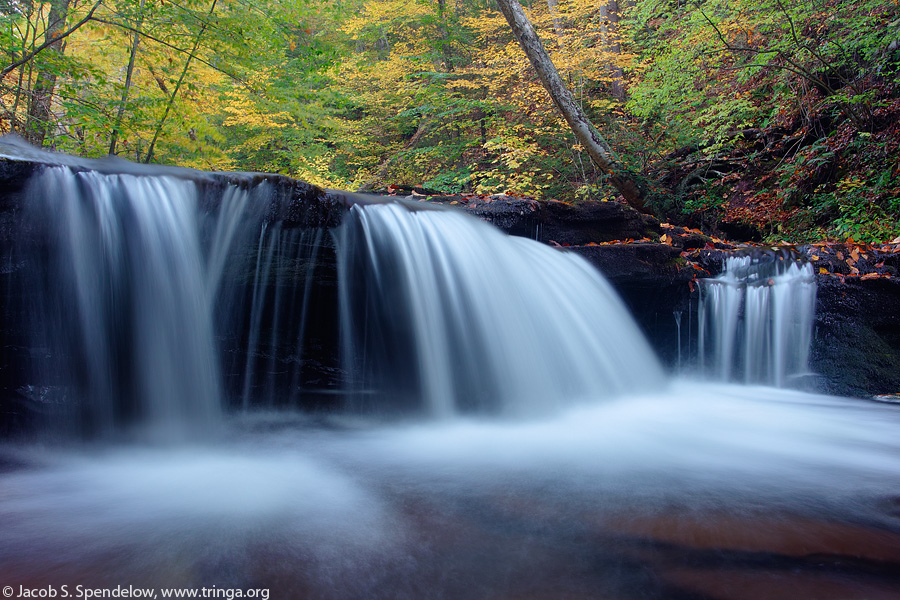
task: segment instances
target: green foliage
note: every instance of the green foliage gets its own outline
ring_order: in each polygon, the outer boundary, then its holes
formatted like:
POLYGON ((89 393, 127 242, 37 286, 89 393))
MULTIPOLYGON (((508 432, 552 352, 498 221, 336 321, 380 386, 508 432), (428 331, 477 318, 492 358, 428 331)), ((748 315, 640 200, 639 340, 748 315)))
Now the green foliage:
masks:
MULTIPOLYGON (((0 53, 6 66, 25 58, 0 81, 0 131, 24 131, 40 73, 56 77, 46 145, 95 157, 106 153, 121 109, 117 154, 144 161, 157 130, 153 161, 208 168, 280 172, 331 187, 373 187, 386 184, 421 185, 447 192, 515 193, 572 201, 616 197, 563 122, 492 2, 473 0, 450 3, 415 0, 179 0, 107 0, 91 19, 66 39, 65 51, 29 53, 43 42, 50 3, 9 1, 1 4, 0 53), (133 81, 124 81, 136 29, 139 33, 133 81)), ((800 2, 796 0, 635 0, 616 22, 589 0, 559 0, 553 13, 544 2, 529 3, 528 13, 572 93, 627 167, 646 176, 659 214, 715 228, 723 220, 747 223, 774 237, 849 236, 862 240, 897 236, 900 97, 898 76, 900 25, 894 0, 800 2), (698 165, 716 166, 697 175, 698 165)), ((66 25, 78 22, 93 5, 77 3, 71 6, 66 25)))

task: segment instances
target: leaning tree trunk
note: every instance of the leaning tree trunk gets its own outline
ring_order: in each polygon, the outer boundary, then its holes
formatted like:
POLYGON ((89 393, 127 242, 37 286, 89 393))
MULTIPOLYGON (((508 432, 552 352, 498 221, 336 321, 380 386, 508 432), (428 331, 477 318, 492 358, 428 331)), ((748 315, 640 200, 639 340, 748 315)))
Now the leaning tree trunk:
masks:
POLYGON ((513 32, 532 64, 538 76, 562 115, 569 125, 579 143, 585 148, 591 158, 608 177, 610 182, 623 196, 630 205, 643 212, 647 212, 645 193, 636 181, 636 177, 618 162, 608 144, 588 119, 574 100, 558 73, 543 45, 517 0, 497 0, 501 10, 512 28, 513 32))
MULTIPOLYGON (((38 74, 31 96, 31 101, 26 121, 25 134, 26 139, 37 146, 42 146, 50 124, 52 98, 56 84, 57 77, 54 73, 41 69, 38 74)), ((65 40, 61 38, 54 40, 64 29, 70 0, 51 0, 47 20, 47 26, 44 34, 48 50, 62 54, 65 40)))

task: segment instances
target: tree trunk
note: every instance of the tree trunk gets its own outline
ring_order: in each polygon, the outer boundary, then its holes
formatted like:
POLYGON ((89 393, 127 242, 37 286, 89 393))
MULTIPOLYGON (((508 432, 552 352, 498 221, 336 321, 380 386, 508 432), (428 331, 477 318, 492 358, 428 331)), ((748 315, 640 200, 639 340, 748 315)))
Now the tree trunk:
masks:
POLYGON ((569 125, 576 138, 599 168, 608 176, 610 182, 623 196, 630 205, 642 212, 647 212, 645 193, 636 181, 636 177, 618 162, 608 144, 590 122, 574 100, 563 82, 539 38, 517 0, 497 0, 501 10, 512 28, 513 32, 529 59, 542 83, 560 112, 569 125))
MULTIPOLYGON (((54 92, 57 76, 51 72, 40 69, 33 89, 25 129, 25 136, 28 141, 38 146, 43 145, 50 123, 52 97, 54 92)), ((44 34, 46 42, 51 42, 46 48, 50 52, 63 53, 64 39, 52 40, 62 32, 64 28, 70 0, 51 0, 47 20, 47 28, 44 34)))
MULTIPOLYGON (((600 3, 601 29, 601 43, 603 50, 614 57, 621 55, 621 46, 619 40, 618 26, 619 22, 619 5, 618 0, 608 0, 600 3)), ((624 83, 624 73, 622 68, 616 64, 614 60, 606 62, 611 76, 611 94, 620 100, 624 100, 625 96, 624 83)))
POLYGON ((450 35, 445 20, 445 0, 438 0, 438 29, 439 41, 442 57, 444 70, 449 73, 454 71, 451 45, 450 40, 450 35))
POLYGON ((111 133, 109 152, 110 155, 115 155, 118 137, 120 133, 128 96, 132 85, 132 78, 140 40, 139 32, 143 22, 143 13, 145 4, 145 0, 141 0, 140 5, 140 14, 133 34, 128 65, 127 66, 123 92, 117 114, 115 124, 111 133))
POLYGON ((561 49, 564 44, 564 29, 562 21, 559 15, 557 0, 547 0, 548 12, 549 12, 553 22, 554 28, 557 38, 558 45, 561 49))

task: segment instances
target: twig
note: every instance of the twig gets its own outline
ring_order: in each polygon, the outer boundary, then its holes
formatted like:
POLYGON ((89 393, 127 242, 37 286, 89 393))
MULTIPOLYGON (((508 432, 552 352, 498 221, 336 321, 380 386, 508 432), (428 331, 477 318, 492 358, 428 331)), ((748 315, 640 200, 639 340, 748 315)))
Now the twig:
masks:
POLYGON ((93 17, 94 12, 101 6, 103 0, 99 0, 91 9, 87 15, 67 30, 51 38, 35 48, 25 56, 4 68, 0 73, 0 80, 13 70, 29 61, 42 51, 48 47, 67 37, 90 20, 95 20, 93 17))

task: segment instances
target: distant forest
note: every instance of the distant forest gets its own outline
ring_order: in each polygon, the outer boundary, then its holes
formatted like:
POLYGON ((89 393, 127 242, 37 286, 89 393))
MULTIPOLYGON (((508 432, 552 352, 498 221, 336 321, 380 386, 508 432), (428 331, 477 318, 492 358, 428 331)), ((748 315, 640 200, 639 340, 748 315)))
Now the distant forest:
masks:
MULTIPOLYGON (((562 120, 493 0, 9 0, 0 0, 2 51, 0 133, 15 133, 37 145, 90 157, 114 154, 130 160, 210 169, 276 172, 328 187, 372 190, 391 185, 416 185, 439 193, 512 194, 570 202, 617 199, 617 194, 562 120)), ((797 242, 826 239, 884 242, 900 236, 900 4, 897 0, 535 0, 524 7, 574 98, 626 166, 653 192, 651 210, 663 219, 716 231, 728 226, 758 239, 797 242)))

